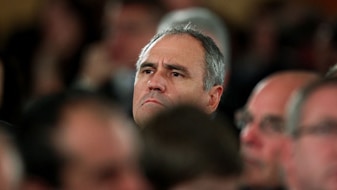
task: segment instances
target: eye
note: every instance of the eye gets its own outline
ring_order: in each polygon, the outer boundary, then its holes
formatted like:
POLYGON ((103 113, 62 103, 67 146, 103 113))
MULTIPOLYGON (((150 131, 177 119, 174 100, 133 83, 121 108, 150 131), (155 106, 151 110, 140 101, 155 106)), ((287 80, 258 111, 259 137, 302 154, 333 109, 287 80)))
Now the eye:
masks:
POLYGON ((153 70, 151 69, 143 69, 141 72, 141 73, 146 74, 152 74, 153 72, 153 70))
POLYGON ((272 132, 281 133, 285 130, 284 127, 284 120, 281 118, 277 116, 269 116, 265 118, 264 118, 262 122, 261 123, 261 128, 265 131, 272 132))
POLYGON ((173 77, 183 77, 183 75, 181 73, 177 72, 173 72, 171 73, 173 77))
POLYGON ((326 121, 321 123, 316 126, 313 126, 307 130, 310 131, 311 131, 311 133, 315 134, 326 135, 337 134, 337 124, 336 122, 326 121))

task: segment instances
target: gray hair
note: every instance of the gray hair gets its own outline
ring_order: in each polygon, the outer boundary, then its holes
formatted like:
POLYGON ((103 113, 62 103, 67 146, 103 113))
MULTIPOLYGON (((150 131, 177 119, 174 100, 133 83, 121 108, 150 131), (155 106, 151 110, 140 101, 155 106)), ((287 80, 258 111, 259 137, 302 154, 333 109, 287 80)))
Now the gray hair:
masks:
MULTIPOLYGON (((194 8, 189 8, 172 11, 164 16, 161 20, 159 25, 157 28, 157 32, 163 31, 171 26, 178 25, 186 24, 190 23, 196 26, 202 32, 211 34, 219 43, 217 44, 222 52, 224 56, 226 63, 230 62, 229 34, 225 25, 225 24, 221 18, 209 9, 200 7, 192 7, 194 8)), ((229 63, 225 66, 229 68, 229 63)))
POLYGON ((162 37, 170 35, 189 35, 191 36, 200 42, 205 51, 205 68, 204 85, 204 89, 208 91, 215 85, 223 85, 224 83, 225 74, 227 71, 225 68, 225 61, 223 55, 215 43, 210 37, 203 34, 192 26, 188 24, 189 25, 181 25, 173 26, 156 34, 150 41, 142 50, 140 54, 139 58, 136 64, 137 71, 140 69, 141 61, 144 57, 145 54, 154 43, 162 38, 162 37))
POLYGON ((286 129, 287 133, 291 135, 293 137, 297 137, 299 134, 300 128, 299 127, 303 107, 306 102, 310 96, 321 88, 325 86, 330 86, 337 87, 337 78, 324 78, 311 83, 298 91, 291 99, 289 102, 288 107, 286 129))

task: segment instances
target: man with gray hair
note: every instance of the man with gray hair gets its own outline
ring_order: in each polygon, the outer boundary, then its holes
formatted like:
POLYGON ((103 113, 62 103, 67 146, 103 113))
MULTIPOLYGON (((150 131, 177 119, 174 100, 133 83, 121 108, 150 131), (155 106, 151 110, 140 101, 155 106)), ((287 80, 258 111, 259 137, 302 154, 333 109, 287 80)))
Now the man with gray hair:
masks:
POLYGON ((142 126, 159 111, 165 108, 182 103, 186 103, 199 106, 207 113, 211 114, 216 111, 222 95, 224 87, 224 80, 226 72, 225 67, 226 63, 224 59, 223 55, 212 39, 204 34, 188 25, 184 26, 178 26, 169 28, 155 35, 152 39, 143 49, 136 64, 137 70, 134 86, 133 109, 133 115, 136 123, 140 126, 142 126))
POLYGON ((325 78, 309 85, 297 93, 292 99, 289 105, 287 128, 290 137, 285 150, 287 157, 287 166, 286 175, 291 175, 292 180, 288 183, 289 189, 304 190, 328 190, 337 189, 337 148, 336 144, 337 130, 337 78, 325 78))

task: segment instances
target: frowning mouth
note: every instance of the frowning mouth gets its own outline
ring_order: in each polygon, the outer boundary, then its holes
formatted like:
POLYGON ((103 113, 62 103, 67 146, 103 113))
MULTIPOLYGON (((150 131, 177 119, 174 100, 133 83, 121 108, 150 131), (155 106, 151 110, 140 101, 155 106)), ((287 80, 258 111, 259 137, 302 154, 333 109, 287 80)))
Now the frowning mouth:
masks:
POLYGON ((149 103, 157 104, 163 106, 165 106, 163 104, 155 99, 149 99, 145 100, 142 104, 143 105, 149 103))

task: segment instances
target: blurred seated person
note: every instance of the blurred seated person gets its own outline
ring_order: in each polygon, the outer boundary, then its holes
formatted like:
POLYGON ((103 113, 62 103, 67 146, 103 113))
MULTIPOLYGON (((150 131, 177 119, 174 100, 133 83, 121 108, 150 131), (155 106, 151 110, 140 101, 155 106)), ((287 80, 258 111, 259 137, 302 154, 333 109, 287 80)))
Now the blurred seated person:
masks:
POLYGON ((143 179, 138 166, 138 148, 139 144, 136 129, 133 124, 125 114, 114 104, 93 94, 85 92, 68 92, 44 97, 34 102, 24 115, 17 137, 25 166, 25 173, 23 186, 22 190, 37 190, 58 189, 81 190, 102 190, 106 189, 123 190, 143 190, 144 186, 143 179))
POLYGON ((100 91, 118 101, 125 109, 131 113, 133 87, 136 61, 141 50, 156 32, 157 25, 165 11, 159 3, 155 0, 121 0, 119 1, 107 1, 105 9, 105 14, 103 22, 104 30, 103 39, 89 48, 84 57, 84 66, 79 76, 77 84, 80 88, 89 89, 96 91, 100 91))
POLYGON ((236 123, 241 129, 240 137, 241 147, 241 151, 244 161, 244 171, 242 177, 243 190, 281 190, 285 188, 285 181, 291 177, 283 174, 283 161, 282 156, 283 148, 287 135, 285 132, 286 112, 287 104, 294 93, 309 83, 320 78, 317 73, 298 70, 290 70, 275 73, 270 75, 261 81, 256 85, 243 109, 237 112, 236 117, 236 123))
POLYGON ((193 106, 181 105, 165 110, 154 117, 145 127, 142 131, 144 143, 144 149, 142 159, 142 164, 147 178, 153 190, 237 190, 242 167, 242 163, 239 151, 238 143, 233 134, 228 123, 224 120, 213 120, 201 110, 193 106))
POLYGON ((335 171, 337 170, 337 148, 336 144, 337 136, 337 78, 325 78, 311 83, 299 91, 296 95, 292 97, 291 101, 288 106, 287 121, 286 130, 289 135, 288 142, 286 147, 287 163, 287 169, 285 175, 291 175, 293 180, 289 184, 289 189, 304 190, 328 190, 337 189, 337 176, 335 171))

